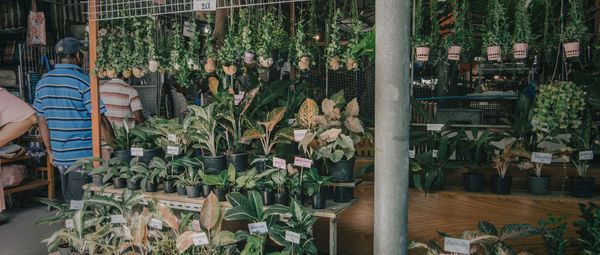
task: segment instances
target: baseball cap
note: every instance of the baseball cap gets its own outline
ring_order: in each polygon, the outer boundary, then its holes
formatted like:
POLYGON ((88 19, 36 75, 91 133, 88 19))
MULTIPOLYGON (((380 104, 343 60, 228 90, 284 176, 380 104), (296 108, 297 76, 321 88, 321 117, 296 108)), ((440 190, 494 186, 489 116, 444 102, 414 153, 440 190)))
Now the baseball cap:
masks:
POLYGON ((72 37, 67 37, 62 39, 56 44, 55 49, 56 53, 58 54, 73 55, 75 54, 86 47, 87 42, 78 40, 72 37))

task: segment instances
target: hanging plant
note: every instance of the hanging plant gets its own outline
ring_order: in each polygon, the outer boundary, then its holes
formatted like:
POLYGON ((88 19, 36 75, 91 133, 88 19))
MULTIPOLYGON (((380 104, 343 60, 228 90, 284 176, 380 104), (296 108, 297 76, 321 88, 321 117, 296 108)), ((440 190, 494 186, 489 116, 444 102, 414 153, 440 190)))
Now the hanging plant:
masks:
POLYGON ((290 35, 288 34, 288 30, 284 27, 284 23, 285 15, 280 15, 275 18, 273 25, 272 36, 273 40, 272 41, 272 49, 277 50, 281 57, 286 55, 283 55, 285 50, 288 49, 288 45, 290 44, 290 35))
POLYGON ((157 52, 154 37, 155 39, 155 30, 154 25, 155 19, 151 16, 144 20, 144 26, 143 26, 145 37, 144 41, 145 41, 147 49, 147 53, 146 57, 148 64, 147 70, 150 72, 157 72, 160 66, 158 61, 157 52))
POLYGON ((257 53, 259 56, 259 61, 261 65, 266 68, 270 67, 273 63, 273 59, 271 53, 274 43, 273 34, 278 22, 278 18, 271 11, 262 17, 262 21, 260 29, 260 39, 258 45, 257 53))
POLYGON ((299 20, 296 25, 296 28, 293 40, 293 44, 289 45, 292 47, 290 51, 291 55, 290 58, 300 70, 307 70, 311 65, 311 59, 312 55, 311 54, 304 42, 306 36, 304 30, 303 20, 299 20))
POLYGON ((528 50, 529 43, 531 39, 531 32, 529 16, 529 9, 526 0, 518 0, 517 3, 515 13, 515 21, 513 39, 513 55, 515 59, 526 59, 528 50))
POLYGON ((131 33, 132 33, 135 40, 133 40, 133 50, 132 55, 130 55, 133 76, 140 78, 144 75, 144 70, 146 66, 147 61, 146 57, 148 52, 146 39, 145 41, 140 38, 145 38, 146 31, 145 30, 145 26, 142 26, 141 19, 135 18, 131 28, 132 29, 131 33))
POLYGON ((212 30, 210 29, 210 25, 213 21, 211 14, 207 14, 207 23, 209 28, 205 36, 205 55, 207 59, 207 61, 205 65, 204 64, 204 69, 206 73, 212 73, 216 71, 216 68, 215 55, 213 43, 212 30))
POLYGON ((223 69, 226 74, 231 75, 235 74, 237 71, 237 67, 235 64, 236 59, 238 55, 237 49, 235 45, 235 36, 232 29, 230 29, 227 35, 223 45, 220 49, 218 55, 218 59, 222 64, 223 69))
POLYGON ((329 35, 328 37, 329 41, 328 45, 326 49, 327 58, 327 62, 330 69, 334 70, 338 70, 342 64, 340 60, 341 47, 340 46, 340 34, 339 27, 337 21, 343 17, 341 12, 339 8, 337 8, 333 16, 330 21, 329 29, 329 35))
POLYGON ((465 50, 466 51, 470 50, 471 48, 472 31, 470 25, 470 12, 469 1, 461 1, 460 3, 456 0, 452 4, 454 16, 454 26, 452 29, 452 34, 447 37, 444 42, 444 47, 448 52, 447 56, 448 60, 459 60, 461 55, 461 51, 465 50))
POLYGON ((425 13, 425 7, 422 0, 418 0, 416 1, 414 21, 415 33, 412 38, 411 44, 415 48, 416 54, 416 60, 420 62, 428 61, 429 57, 430 46, 432 41, 430 35, 428 35, 424 25, 425 13))
POLYGON ((106 73, 105 69, 107 65, 107 51, 109 42, 107 38, 107 33, 108 33, 106 28, 102 28, 98 30, 97 48, 96 46, 97 52, 97 58, 95 62, 95 68, 93 72, 98 78, 102 79, 106 77, 106 73))
POLYGON ((254 56, 253 51, 254 53, 254 46, 256 42, 253 40, 253 36, 252 31, 250 27, 250 25, 247 25, 242 28, 241 43, 242 50, 244 51, 244 63, 249 64, 253 63, 254 56))
POLYGON ((568 12, 569 21, 568 21, 561 38, 564 44, 565 56, 568 58, 574 57, 578 57, 580 53, 580 44, 587 42, 587 28, 585 24, 584 10, 585 6, 585 2, 582 0, 569 0, 570 6, 571 6, 568 12))
POLYGON ((362 39, 363 35, 362 30, 362 22, 359 18, 358 12, 356 6, 356 1, 353 1, 352 13, 353 15, 351 29, 351 36, 346 47, 344 56, 346 59, 346 67, 349 71, 358 69, 358 60, 359 58, 358 54, 353 52, 354 47, 358 45, 362 39))
POLYGON ((123 24, 120 28, 120 33, 122 37, 120 55, 119 65, 117 68, 122 74, 124 78, 129 78, 131 75, 131 71, 133 59, 131 57, 133 53, 133 49, 134 47, 133 43, 134 39, 133 37, 126 28, 126 20, 124 20, 123 24))
POLYGON ((505 55, 508 51, 508 40, 507 23, 505 11, 505 8, 499 0, 489 0, 487 8, 488 12, 485 21, 484 29, 482 37, 482 49, 484 54, 487 54, 487 59, 490 61, 501 61, 502 56, 501 53, 505 55))
POLYGON ((169 37, 169 41, 172 46, 170 51, 169 58, 169 65, 167 69, 169 72, 174 73, 187 64, 186 62, 185 53, 186 53, 185 46, 183 38, 181 24, 175 22, 173 25, 172 33, 169 37))
POLYGON ((201 35, 200 32, 195 23, 191 25, 194 32, 191 37, 188 44, 186 55, 187 63, 187 67, 192 70, 196 72, 200 70, 199 53, 201 50, 201 45, 199 39, 201 35))

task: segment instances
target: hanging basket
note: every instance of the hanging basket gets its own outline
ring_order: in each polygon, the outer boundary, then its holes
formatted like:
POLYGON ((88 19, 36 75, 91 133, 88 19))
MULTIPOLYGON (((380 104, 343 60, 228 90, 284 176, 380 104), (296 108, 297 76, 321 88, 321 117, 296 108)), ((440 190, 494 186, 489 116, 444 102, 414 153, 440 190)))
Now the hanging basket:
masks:
POLYGON ((204 69, 206 73, 211 73, 215 72, 216 68, 216 63, 213 57, 208 57, 207 60, 206 64, 204 65, 204 69))
POLYGON ((123 73, 122 74, 124 78, 128 78, 131 77, 131 70, 125 70, 121 72, 123 73))
POLYGON ((565 56, 568 58, 572 58, 581 56, 580 55, 580 46, 579 42, 571 42, 569 43, 564 43, 563 45, 565 52, 565 56))
POLYGON ((448 51, 448 60, 458 60, 460 59, 461 47, 459 46, 451 46, 448 51))
POLYGON ((329 63, 330 70, 331 69, 335 71, 338 70, 341 66, 341 62, 339 57, 338 56, 334 56, 329 63))
POLYGON ((106 77, 106 74, 104 70, 102 69, 98 69, 96 73, 96 76, 100 79, 102 79, 106 77))
POLYGON ((149 60, 148 65, 148 69, 150 72, 154 72, 158 71, 159 63, 155 60, 149 60))
POLYGON ((356 60, 352 58, 347 58, 346 66, 348 71, 354 70, 358 68, 358 64, 356 60))
POLYGON ((527 58, 528 48, 528 44, 526 43, 516 43, 514 44, 513 45, 513 57, 516 59, 523 59, 527 58))
POLYGON ((310 61, 311 61, 309 56, 303 56, 299 62, 298 65, 299 69, 303 70, 307 70, 310 66, 310 61))
POLYGON ((249 64, 251 64, 253 61, 255 56, 256 55, 251 53, 245 52, 244 55, 244 63, 249 64))
POLYGON ((273 58, 269 57, 266 57, 261 55, 260 57, 259 55, 259 61, 262 67, 267 68, 269 68, 273 63, 273 58))
POLYGON ((237 66, 234 64, 230 64, 232 65, 223 65, 223 69, 226 74, 228 75, 232 75, 236 73, 237 71, 237 66))
POLYGON ((421 62, 423 62, 428 61, 429 57, 430 48, 428 47, 416 47, 416 61, 421 62))
POLYGON ((132 70, 132 74, 137 78, 141 78, 145 75, 144 71, 136 67, 135 66, 132 70))
POLYGON ((500 56, 501 50, 500 46, 492 46, 486 48, 487 57, 488 61, 500 61, 501 59, 501 54, 500 56))
POLYGON ((114 69, 110 69, 106 71, 106 76, 109 78, 115 78, 117 77, 117 73, 114 69))

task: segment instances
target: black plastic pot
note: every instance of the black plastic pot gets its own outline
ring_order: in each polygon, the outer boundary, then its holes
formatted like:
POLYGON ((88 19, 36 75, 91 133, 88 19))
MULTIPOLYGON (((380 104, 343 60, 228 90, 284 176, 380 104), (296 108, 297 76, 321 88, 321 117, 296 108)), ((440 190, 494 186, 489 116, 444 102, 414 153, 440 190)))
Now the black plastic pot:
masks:
POLYGON ((342 203, 347 202, 353 199, 353 196, 354 188, 348 187, 335 187, 334 196, 334 201, 338 203, 342 203))
POLYGON ((302 205, 304 202, 304 198, 305 200, 304 194, 300 193, 301 194, 295 194, 290 196, 290 197, 295 199, 301 203, 302 205))
POLYGON ((260 192, 263 200, 263 204, 266 205, 270 205, 274 204, 274 191, 270 190, 264 190, 260 192))
POLYGON ((140 188, 140 181, 135 181, 127 180, 127 188, 130 190, 139 190, 140 188))
POLYGON ((175 181, 171 180, 164 180, 163 183, 163 188, 165 193, 174 193, 176 192, 176 188, 175 181))
POLYGON ((495 175, 491 177, 492 187, 492 193, 500 195, 507 195, 511 193, 512 179, 514 178, 511 176, 504 176, 504 178, 500 178, 499 175, 495 175))
POLYGON ((187 195, 187 191, 185 186, 183 185, 176 185, 177 194, 183 196, 187 195))
POLYGON ((204 155, 204 165, 206 170, 208 174, 218 174, 222 171, 226 169, 227 169, 226 161, 226 157, 225 155, 221 155, 215 156, 204 155))
POLYGON ((158 188, 158 183, 151 183, 148 181, 147 181, 144 187, 144 191, 147 192, 156 192, 158 188))
POLYGON ((233 186, 230 186, 229 191, 231 193, 236 192, 241 193, 241 190, 239 190, 233 186))
POLYGON ((582 178, 578 176, 570 176, 569 179, 572 195, 576 197, 588 198, 593 197, 595 181, 595 178, 582 178))
POLYGON ((151 160, 155 157, 158 157, 163 158, 163 152, 161 148, 155 148, 153 149, 144 149, 144 152, 142 157, 139 157, 140 162, 144 163, 145 164, 149 164, 151 160))
POLYGON ((103 176, 101 175, 94 174, 93 176, 92 174, 92 182, 94 186, 103 186, 104 184, 103 180, 103 176))
POLYGON ((289 205, 289 195, 287 191, 282 191, 284 192, 275 192, 274 196, 274 200, 276 204, 287 205, 289 205))
POLYGON ((414 181, 414 175, 413 173, 409 173, 409 188, 415 188, 414 181))
POLYGON ((130 150, 121 150, 117 151, 113 151, 113 154, 115 158, 119 158, 126 162, 128 164, 129 164, 132 158, 130 150))
POLYGON ((528 189, 529 193, 536 195, 548 195, 549 193, 550 184, 551 180, 551 176, 545 176, 539 177, 530 175, 529 177, 528 175, 528 189))
POLYGON ((127 182, 126 179, 122 178, 113 177, 113 182, 114 188, 119 189, 125 188, 127 186, 127 182))
POLYGON ((231 163, 234 166, 237 172, 241 172, 245 171, 248 167, 248 158, 249 154, 250 153, 246 152, 244 153, 232 154, 228 154, 226 159, 227 165, 228 167, 231 163))
POLYGON ((333 199, 334 197, 334 188, 331 186, 325 186, 321 187, 321 194, 327 199, 333 199))
POLYGON ((341 160, 335 163, 331 163, 329 170, 329 173, 332 178, 330 180, 333 182, 351 182, 353 179, 353 172, 354 168, 355 158, 353 158, 349 160, 341 160))
POLYGON ((201 185, 202 191, 202 195, 204 198, 208 197, 208 196, 211 192, 212 191, 214 186, 205 184, 203 184, 201 185))
POLYGON ((226 189, 222 189, 215 187, 214 186, 213 191, 217 197, 219 201, 224 202, 222 201, 226 201, 226 195, 228 192, 228 190, 226 189))
POLYGON ((259 159, 263 159, 262 160, 255 163, 255 166, 258 174, 264 172, 265 168, 265 166, 267 166, 270 164, 271 160, 270 160, 268 155, 255 155, 255 160, 259 159))
POLYGON ((312 198, 312 208, 315 209, 323 209, 325 208, 325 204, 326 200, 325 196, 322 195, 324 194, 319 194, 321 195, 313 195, 312 198))
POLYGON ((484 175, 480 173, 470 172, 468 173, 463 173, 464 187, 467 192, 481 192, 483 189, 484 175))
POLYGON ((199 185, 187 185, 185 186, 186 192, 187 197, 192 198, 196 198, 200 196, 200 194, 201 190, 199 185))

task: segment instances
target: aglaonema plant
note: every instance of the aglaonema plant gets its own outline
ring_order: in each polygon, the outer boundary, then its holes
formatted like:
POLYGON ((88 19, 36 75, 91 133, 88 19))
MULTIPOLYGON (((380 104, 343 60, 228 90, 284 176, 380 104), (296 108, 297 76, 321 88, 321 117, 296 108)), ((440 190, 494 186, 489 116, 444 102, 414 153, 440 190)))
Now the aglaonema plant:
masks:
POLYGON ((270 155, 274 146, 279 143, 288 143, 293 140, 293 130, 290 128, 281 128, 275 132, 275 128, 282 119, 286 110, 286 107, 277 107, 268 113, 265 121, 259 121, 255 124, 252 124, 250 129, 245 131, 242 137, 242 142, 248 142, 253 140, 257 140, 260 142, 260 146, 264 155, 270 155))
POLYGON ((279 254, 317 254, 317 248, 313 241, 314 241, 312 227, 318 218, 313 216, 311 212, 306 209, 298 200, 292 198, 289 211, 286 213, 292 216, 282 225, 276 224, 269 229, 269 237, 277 244, 286 248, 279 254), (285 240, 285 235, 286 231, 294 232, 300 235, 299 245, 285 240))
POLYGON ((210 154, 210 155, 214 157, 218 155, 218 148, 219 142, 222 138, 222 134, 218 128, 216 117, 216 110, 214 104, 210 104, 203 107, 193 105, 188 107, 192 112, 193 116, 190 120, 191 124, 196 131, 191 134, 198 144, 194 145, 194 148, 199 148, 207 150, 210 154))

